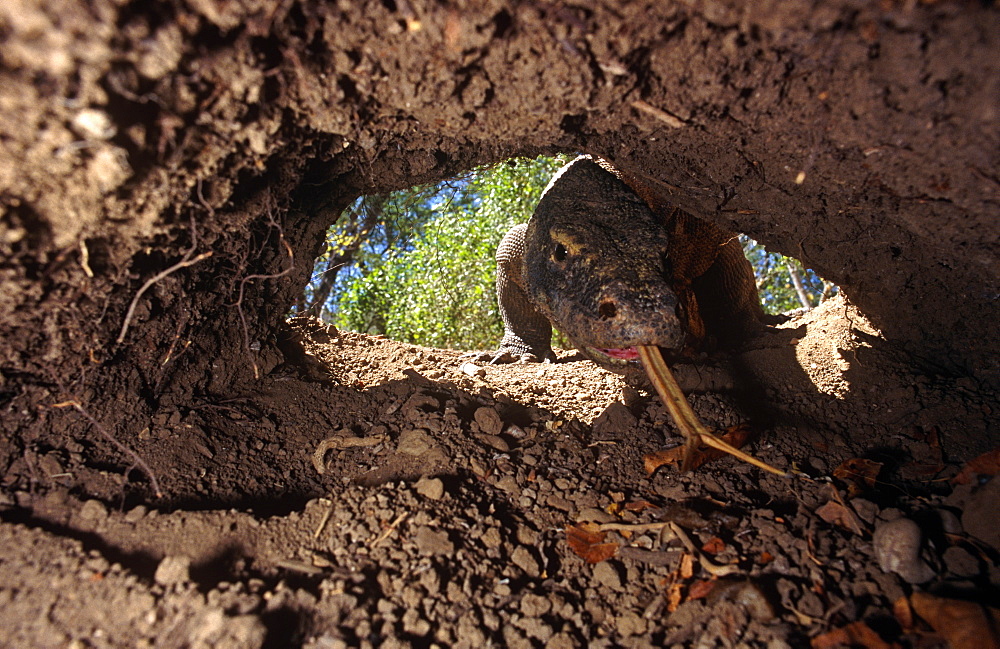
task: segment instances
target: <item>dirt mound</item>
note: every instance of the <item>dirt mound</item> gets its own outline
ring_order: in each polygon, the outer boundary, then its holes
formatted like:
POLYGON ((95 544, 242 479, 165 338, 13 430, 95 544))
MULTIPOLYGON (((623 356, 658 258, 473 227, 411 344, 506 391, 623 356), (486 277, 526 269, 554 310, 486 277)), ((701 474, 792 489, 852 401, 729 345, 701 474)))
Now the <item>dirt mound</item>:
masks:
MULTIPOLYGON (((316 320, 296 319, 291 334, 308 353, 262 379, 254 393, 207 402, 154 420, 131 444, 157 473, 166 497, 152 509, 122 487, 123 475, 57 449, 15 465, 35 480, 4 511, 1 597, 22 622, 7 631, 13 645, 60 646, 71 640, 112 647, 136 645, 226 647, 290 646, 658 646, 680 643, 799 647, 809 638, 863 619, 887 638, 909 644, 917 638, 893 620, 893 604, 917 583, 939 592, 992 598, 1000 576, 995 560, 996 490, 967 487, 952 491, 940 478, 953 475, 972 449, 953 447, 951 434, 901 427, 902 435, 856 435, 869 410, 849 416, 851 364, 859 350, 880 353, 860 319, 849 320, 840 301, 784 325, 745 354, 757 366, 757 376, 780 384, 802 366, 822 390, 804 393, 748 448, 760 458, 797 476, 783 480, 731 459, 718 460, 686 475, 669 466, 647 476, 641 456, 679 442, 659 401, 570 352, 556 364, 468 367, 459 354, 328 329, 316 320), (797 335, 801 358, 784 353, 797 335), (76 615, 84 596, 91 615, 76 615), (916 537, 905 526, 918 520, 916 537), (896 547, 913 545, 912 557, 896 547)), ((711 389, 690 397, 703 420, 716 427, 759 421, 745 391, 711 389)), ((912 377, 894 375, 879 361, 884 410, 892 412, 912 377)))

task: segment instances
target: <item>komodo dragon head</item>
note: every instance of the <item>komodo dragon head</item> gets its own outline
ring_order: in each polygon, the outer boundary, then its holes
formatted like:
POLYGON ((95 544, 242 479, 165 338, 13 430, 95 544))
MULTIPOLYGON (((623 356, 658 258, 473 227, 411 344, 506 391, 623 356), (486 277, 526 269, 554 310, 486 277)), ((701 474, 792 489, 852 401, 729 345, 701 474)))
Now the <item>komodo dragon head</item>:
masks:
POLYGON ((658 345, 672 350, 682 347, 686 335, 677 314, 678 299, 665 278, 669 277, 668 234, 646 203, 618 177, 585 156, 568 165, 550 182, 529 223, 526 235, 524 261, 524 283, 530 299, 575 346, 600 364, 619 367, 637 358, 636 345, 658 345))

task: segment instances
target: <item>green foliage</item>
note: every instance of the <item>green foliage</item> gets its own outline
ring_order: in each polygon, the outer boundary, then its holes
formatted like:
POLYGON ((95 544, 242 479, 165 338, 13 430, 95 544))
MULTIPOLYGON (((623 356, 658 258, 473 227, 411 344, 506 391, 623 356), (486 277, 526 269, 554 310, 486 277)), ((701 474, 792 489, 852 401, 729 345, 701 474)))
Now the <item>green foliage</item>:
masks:
POLYGON ((741 234, 740 239, 747 257, 753 267, 762 305, 766 313, 777 314, 803 308, 812 308, 819 305, 821 300, 835 292, 836 288, 833 284, 822 279, 812 270, 804 268, 798 260, 775 253, 769 253, 761 244, 741 234), (802 290, 801 295, 795 285, 794 274, 798 278, 802 290))
MULTIPOLYGON (((437 185, 420 186, 386 195, 363 197, 344 212, 328 233, 326 252, 316 261, 316 279, 306 290, 305 298, 323 318, 344 329, 384 335, 393 339, 435 347, 469 349, 493 349, 504 333, 495 297, 495 250, 502 236, 514 225, 528 220, 552 174, 568 160, 565 156, 513 160, 474 170, 465 176, 437 185)), ((743 236, 744 250, 754 267, 764 309, 772 314, 803 307, 791 273, 793 268, 801 281, 803 298, 813 306, 833 287, 792 259, 766 252, 759 244, 743 236)))
MULTIPOLYGON (((515 224, 527 221, 551 175, 567 161, 565 157, 510 161, 481 169, 439 186, 419 187, 391 194, 382 203, 381 220, 354 258, 354 266, 340 277, 323 314, 340 327, 358 331, 383 334, 394 339, 437 347, 468 348, 494 348, 504 332, 495 299, 495 251, 501 237, 515 224)), ((337 238, 344 229, 334 225, 329 240, 334 245, 345 246, 337 238)))

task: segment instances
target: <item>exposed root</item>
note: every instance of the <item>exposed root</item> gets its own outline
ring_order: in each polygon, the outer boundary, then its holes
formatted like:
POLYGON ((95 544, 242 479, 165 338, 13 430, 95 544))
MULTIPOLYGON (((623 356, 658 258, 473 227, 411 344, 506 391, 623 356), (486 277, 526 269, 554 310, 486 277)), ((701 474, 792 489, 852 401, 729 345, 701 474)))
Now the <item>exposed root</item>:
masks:
POLYGON ((125 477, 136 466, 143 470, 150 480, 157 498, 162 498, 163 494, 155 474, 145 461, 133 450, 119 441, 113 436, 78 402, 73 400, 50 405, 54 408, 63 408, 70 407, 74 408, 90 422, 104 438, 133 460, 133 464, 125 472, 125 477))
POLYGON ((280 243, 285 247, 289 260, 288 268, 274 274, 254 274, 245 276, 240 280, 237 300, 231 305, 236 307, 241 321, 244 338, 244 347, 251 361, 255 379, 260 379, 259 367, 256 362, 251 346, 248 327, 245 314, 242 308, 246 283, 256 279, 276 279, 284 276, 293 271, 295 267, 294 251, 286 240, 280 223, 274 219, 272 212, 268 209, 267 214, 270 227, 277 228, 280 243))
POLYGON ((192 265, 212 256, 212 250, 193 257, 198 245, 197 230, 193 218, 191 224, 191 233, 192 245, 185 253, 179 262, 155 275, 144 283, 134 296, 126 313, 119 335, 116 340, 116 344, 121 344, 125 338, 136 307, 143 294, 155 284, 176 271, 192 265))

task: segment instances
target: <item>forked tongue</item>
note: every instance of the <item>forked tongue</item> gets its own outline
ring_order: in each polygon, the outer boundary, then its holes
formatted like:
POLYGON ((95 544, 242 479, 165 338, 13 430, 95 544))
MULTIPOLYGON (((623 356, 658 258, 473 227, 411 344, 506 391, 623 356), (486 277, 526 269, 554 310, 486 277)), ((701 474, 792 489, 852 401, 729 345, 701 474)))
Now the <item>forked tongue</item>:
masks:
POLYGON ((787 474, 741 451, 718 438, 703 426, 690 406, 657 346, 641 346, 637 349, 632 348, 639 357, 650 380, 677 426, 686 439, 685 457, 682 463, 682 470, 688 470, 692 465, 699 446, 703 444, 732 455, 742 460, 772 473, 783 476, 787 474))
POLYGON ((636 347, 629 347, 627 348, 600 348, 597 350, 612 358, 627 360, 639 360, 639 354, 636 347))

